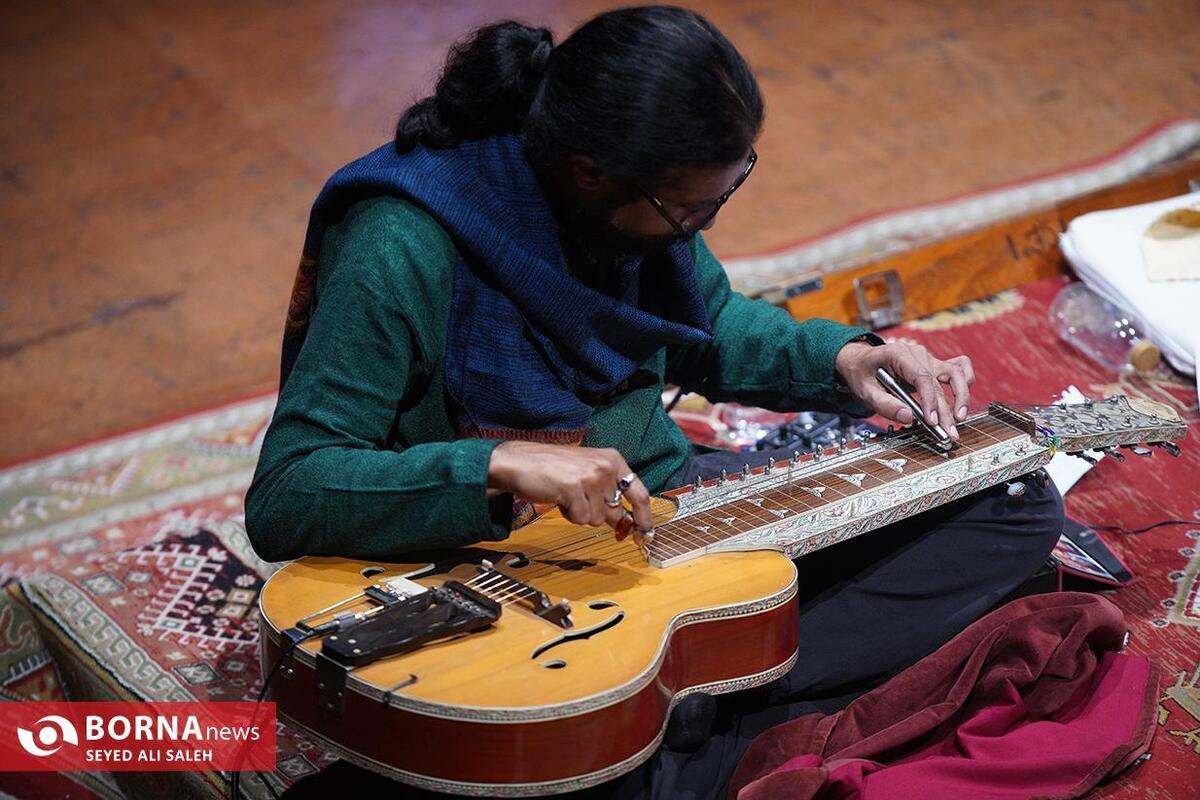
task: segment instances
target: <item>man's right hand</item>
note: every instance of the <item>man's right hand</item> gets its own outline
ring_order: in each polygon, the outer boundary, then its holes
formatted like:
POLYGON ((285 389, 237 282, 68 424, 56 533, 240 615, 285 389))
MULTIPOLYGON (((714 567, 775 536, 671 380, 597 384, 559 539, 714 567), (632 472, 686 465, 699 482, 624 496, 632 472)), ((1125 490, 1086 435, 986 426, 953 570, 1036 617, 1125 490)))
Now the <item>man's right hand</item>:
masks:
MULTIPOLYGON (((610 507, 605 501, 611 501, 621 479, 634 473, 617 450, 515 441, 504 441, 493 450, 488 471, 487 489, 509 493, 530 501, 557 504, 566 518, 576 524, 594 526, 607 524, 620 531, 627 512, 624 505, 610 507)), ((629 488, 623 492, 633 517, 632 531, 636 543, 640 546, 644 536, 653 526, 648 490, 636 475, 629 488)))

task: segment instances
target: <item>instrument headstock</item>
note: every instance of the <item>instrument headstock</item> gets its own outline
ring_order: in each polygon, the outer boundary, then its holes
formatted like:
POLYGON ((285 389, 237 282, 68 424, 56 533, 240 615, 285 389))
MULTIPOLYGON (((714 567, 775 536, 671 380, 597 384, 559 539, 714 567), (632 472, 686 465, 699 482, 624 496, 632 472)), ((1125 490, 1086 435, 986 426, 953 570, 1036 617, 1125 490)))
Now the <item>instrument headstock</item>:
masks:
POLYGON ((1140 398, 1113 395, 1101 401, 1088 401, 1079 404, 1013 407, 997 403, 992 404, 991 412, 1007 419, 1018 418, 1038 443, 1066 452, 1076 452, 1142 444, 1160 444, 1170 451, 1179 452, 1171 443, 1186 437, 1186 425, 1175 410, 1164 404, 1140 398))

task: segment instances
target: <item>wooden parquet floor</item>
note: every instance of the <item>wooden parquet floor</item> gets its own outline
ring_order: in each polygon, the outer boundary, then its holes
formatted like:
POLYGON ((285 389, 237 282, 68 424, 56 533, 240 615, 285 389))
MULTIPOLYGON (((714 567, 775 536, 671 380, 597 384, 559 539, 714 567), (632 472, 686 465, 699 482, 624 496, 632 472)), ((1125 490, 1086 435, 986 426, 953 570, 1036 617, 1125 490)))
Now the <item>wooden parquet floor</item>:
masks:
MULTIPOLYGON (((397 112, 428 89, 449 43, 473 27, 503 17, 546 23, 561 34, 611 4, 592 0, 491 0, 209 3, 192 0, 45 0, 5 5, 0 41, 0 464, 270 388, 277 377, 278 338, 309 204, 329 171, 388 138, 397 112)), ((840 3, 709 0, 690 4, 708 16, 742 49, 759 75, 768 104, 768 122, 759 149, 762 165, 708 237, 718 253, 732 255, 778 247, 864 214, 988 187, 1102 156, 1162 118, 1200 116, 1200 6, 1190 0, 1083 0, 958 3, 876 0, 840 3)))

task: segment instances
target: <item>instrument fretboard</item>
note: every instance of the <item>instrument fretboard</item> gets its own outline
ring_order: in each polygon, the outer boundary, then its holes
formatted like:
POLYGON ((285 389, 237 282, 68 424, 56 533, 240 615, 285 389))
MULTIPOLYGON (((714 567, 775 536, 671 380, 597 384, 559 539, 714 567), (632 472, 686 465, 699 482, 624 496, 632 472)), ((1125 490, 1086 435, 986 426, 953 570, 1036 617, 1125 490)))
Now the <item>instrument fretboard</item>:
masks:
MULTIPOLYGON (((950 453, 942 453, 912 433, 856 448, 828 458, 829 465, 819 469, 812 459, 776 465, 770 474, 777 477, 758 489, 748 486, 746 492, 728 502, 679 516, 656 528, 654 538, 646 545, 650 563, 674 563, 709 550, 742 535, 814 513, 851 499, 847 513, 854 516, 855 498, 864 499, 887 489, 889 485, 946 467, 951 462, 976 460, 989 457, 981 454, 1001 444, 1019 442, 1018 448, 1045 450, 1032 444, 1027 433, 993 416, 984 415, 958 425, 961 438, 950 453)), ((969 462, 963 472, 964 478, 977 472, 969 462)), ((761 472, 751 480, 762 480, 761 472)), ((951 486, 939 487, 951 491, 951 486)))

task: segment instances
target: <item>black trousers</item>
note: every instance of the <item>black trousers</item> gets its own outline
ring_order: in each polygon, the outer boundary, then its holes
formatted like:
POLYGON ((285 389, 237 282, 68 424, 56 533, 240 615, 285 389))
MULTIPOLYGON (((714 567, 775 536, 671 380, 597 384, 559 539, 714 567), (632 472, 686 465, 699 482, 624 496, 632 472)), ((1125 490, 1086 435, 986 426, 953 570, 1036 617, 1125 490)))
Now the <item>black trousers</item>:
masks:
MULTIPOLYGON (((699 748, 686 753, 663 746, 644 765, 613 781, 566 796, 573 800, 644 798, 682 800, 722 797, 736 764, 754 737, 772 726, 817 710, 828 714, 938 648, 1023 583, 1045 561, 1063 529, 1062 499, 1053 485, 1043 488, 1030 480, 1022 497, 1009 497, 1003 484, 798 559, 800 605, 798 661, 789 673, 767 687, 716 697, 716 715, 711 734, 699 748)), ((388 797, 436 798, 443 795, 411 789, 340 761, 331 767, 294 785, 286 797, 324 796, 359 789, 386 792, 388 797)), ((672 480, 673 485, 716 475, 723 468, 732 473, 746 463, 756 466, 790 454, 718 452, 695 456, 672 480)))

